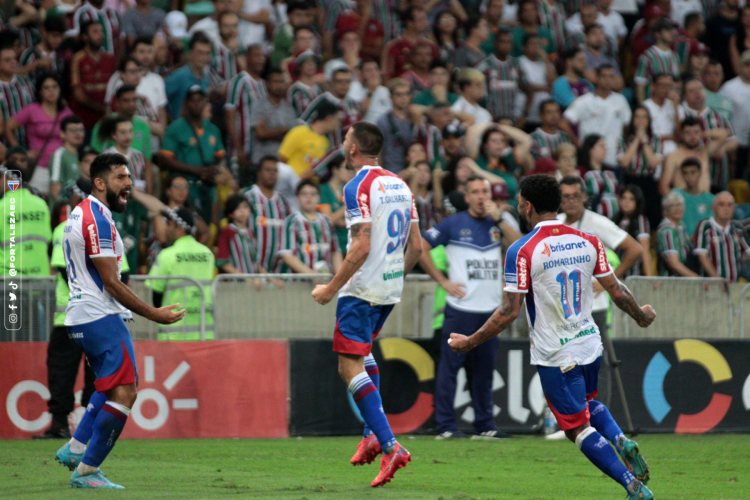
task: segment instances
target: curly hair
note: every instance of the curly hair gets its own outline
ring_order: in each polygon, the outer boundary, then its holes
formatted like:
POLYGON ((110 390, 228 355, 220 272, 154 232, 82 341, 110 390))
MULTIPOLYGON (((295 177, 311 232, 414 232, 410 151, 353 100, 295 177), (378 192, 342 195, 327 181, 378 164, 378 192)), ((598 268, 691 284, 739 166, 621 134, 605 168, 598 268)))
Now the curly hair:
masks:
POLYGON ((539 214, 548 213, 552 213, 556 214, 561 204, 561 189, 559 184, 554 177, 544 174, 537 174, 523 178, 520 183, 520 194, 523 198, 531 203, 539 214))

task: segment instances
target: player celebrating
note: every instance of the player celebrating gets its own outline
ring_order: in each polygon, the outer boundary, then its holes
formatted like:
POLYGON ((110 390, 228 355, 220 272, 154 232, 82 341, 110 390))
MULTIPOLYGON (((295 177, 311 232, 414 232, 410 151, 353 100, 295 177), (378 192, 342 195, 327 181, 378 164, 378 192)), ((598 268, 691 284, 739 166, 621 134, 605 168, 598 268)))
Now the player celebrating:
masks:
POLYGON ((123 254, 123 243, 112 219, 112 211, 120 213, 125 211, 132 187, 127 159, 119 154, 101 154, 91 163, 92 194, 74 209, 65 226, 63 245, 70 295, 65 321, 69 336, 84 352, 96 375, 96 390, 72 439, 57 452, 56 459, 74 471, 69 482, 73 487, 123 489, 104 476, 99 467, 112 449, 123 429, 136 398, 136 376, 135 358, 132 340, 124 320, 132 320, 132 311, 160 324, 171 324, 185 316, 185 310, 175 311, 179 304, 158 308, 151 307, 136 296, 120 279, 123 254))
POLYGON ((525 297, 531 344, 531 364, 536 365, 545 395, 560 427, 592 463, 626 489, 629 499, 653 499, 653 495, 644 484, 649 478, 649 468, 639 451, 637 443, 626 438, 604 405, 591 399, 597 395, 598 375, 603 349, 599 331, 592 317, 592 276, 597 279, 618 307, 634 318, 641 327, 647 327, 655 320, 655 312, 650 305, 639 307, 630 290, 615 277, 607 259, 604 246, 596 237, 560 223, 555 219, 561 202, 561 188, 552 176, 534 175, 524 179, 520 185, 518 211, 533 230, 509 248, 506 259, 503 303, 483 326, 470 337, 452 333, 449 343, 455 352, 463 353, 498 335, 516 319, 525 297), (623 465, 604 437, 612 443, 627 465, 623 465))
POLYGON ((385 138, 378 127, 366 122, 356 122, 347 132, 344 143, 347 168, 354 170, 357 174, 343 189, 349 240, 347 257, 329 284, 316 286, 311 294, 318 303, 326 305, 339 291, 333 349, 339 357, 338 371, 350 391, 365 422, 364 437, 351 461, 353 465, 369 464, 383 451, 380 472, 371 484, 374 488, 390 481, 396 472, 411 460, 409 452, 396 441, 383 410, 379 387, 379 371, 371 352, 373 339, 378 335, 395 304, 399 302, 403 287, 403 278, 417 262, 421 253, 421 239, 413 196, 404 180, 376 165, 385 138))

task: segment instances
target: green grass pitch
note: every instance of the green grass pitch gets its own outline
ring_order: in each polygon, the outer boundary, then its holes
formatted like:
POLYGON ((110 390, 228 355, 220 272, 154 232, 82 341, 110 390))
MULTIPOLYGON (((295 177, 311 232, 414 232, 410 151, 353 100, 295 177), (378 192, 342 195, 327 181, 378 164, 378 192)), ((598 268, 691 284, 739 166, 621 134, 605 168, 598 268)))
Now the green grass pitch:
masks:
MULTIPOLYGON (((127 490, 99 492, 74 490, 67 483, 71 474, 52 457, 63 441, 0 441, 0 499, 182 499, 262 498, 300 500, 432 499, 436 500, 503 499, 620 499, 625 497, 624 490, 592 466, 571 442, 565 441, 549 442, 537 437, 520 437, 493 443, 464 440, 438 442, 431 438, 401 436, 400 441, 412 452, 413 462, 397 473, 394 481, 382 488, 373 489, 368 485, 378 472, 377 464, 354 468, 348 462, 358 442, 357 437, 287 439, 277 440, 122 440, 102 467, 110 479, 125 486, 127 490)), ((641 435, 637 439, 652 469, 651 487, 657 499, 725 500, 750 498, 750 435, 641 435)))

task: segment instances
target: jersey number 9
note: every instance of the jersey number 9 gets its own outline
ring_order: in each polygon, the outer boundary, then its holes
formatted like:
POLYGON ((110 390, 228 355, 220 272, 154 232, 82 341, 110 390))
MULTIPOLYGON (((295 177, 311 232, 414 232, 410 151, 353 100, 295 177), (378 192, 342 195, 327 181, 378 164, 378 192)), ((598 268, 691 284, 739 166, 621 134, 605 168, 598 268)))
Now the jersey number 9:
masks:
POLYGON ((397 240, 389 242, 387 246, 387 253, 390 254, 394 252, 401 246, 405 246, 409 230, 411 215, 409 209, 402 212, 399 210, 395 210, 389 215, 388 222, 388 236, 397 240))

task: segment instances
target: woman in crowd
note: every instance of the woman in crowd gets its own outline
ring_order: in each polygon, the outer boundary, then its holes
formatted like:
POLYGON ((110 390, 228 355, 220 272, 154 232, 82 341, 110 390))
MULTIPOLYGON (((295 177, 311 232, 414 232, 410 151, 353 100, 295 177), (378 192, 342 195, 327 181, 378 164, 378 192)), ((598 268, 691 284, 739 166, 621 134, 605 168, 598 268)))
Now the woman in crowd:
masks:
POLYGON ((613 221, 640 243, 643 248, 642 257, 632 265, 625 276, 649 276, 653 276, 650 241, 650 227, 648 219, 645 214, 646 200, 643 191, 636 185, 627 185, 618 198, 619 210, 613 221))
POLYGON ((410 188, 413 193, 419 216, 419 225, 422 232, 426 231, 436 225, 440 219, 440 214, 436 206, 434 198, 434 193, 432 189, 432 172, 429 163, 425 160, 421 160, 416 163, 416 173, 412 178, 410 184, 410 188))
POLYGON ((553 154, 553 158, 556 162, 557 168, 554 175, 558 181, 567 176, 571 176, 582 177, 583 175, 577 165, 577 149, 572 143, 561 143, 555 150, 553 154))
POLYGON ((578 153, 579 166, 585 170, 584 179, 592 209, 600 214, 612 219, 617 211, 617 196, 619 188, 619 184, 613 167, 604 163, 607 152, 606 142, 603 136, 596 134, 590 134, 584 138, 578 153))
POLYGON ((353 171, 347 168, 345 160, 342 156, 340 161, 331 166, 331 177, 327 182, 321 185, 319 211, 331 218, 335 228, 341 251, 345 255, 348 242, 348 232, 346 227, 345 212, 346 208, 343 202, 343 188, 353 177, 353 171))
POLYGON ((657 223, 661 218, 660 196, 658 189, 658 183, 654 176, 663 159, 662 152, 662 141, 652 133, 651 117, 648 109, 640 105, 634 110, 631 122, 626 131, 620 146, 618 161, 623 170, 624 184, 634 184, 640 187, 644 194, 646 200, 656 200, 652 203, 647 203, 647 216, 651 224, 657 223))
POLYGON ((49 193, 50 179, 48 165, 53 153, 64 144, 60 134, 60 123, 64 118, 73 114, 62 95, 60 83, 57 78, 49 74, 43 74, 36 79, 36 102, 25 107, 7 121, 5 129, 5 135, 9 146, 18 145, 15 131, 21 127, 25 127, 28 155, 31 163, 35 165, 29 184, 44 194, 49 193))
POLYGON ((505 125, 497 125, 484 131, 481 138, 477 164, 480 168, 501 178, 506 183, 510 196, 511 204, 515 207, 519 187, 518 178, 522 173, 522 166, 529 155, 531 141, 528 135, 519 129, 505 125), (514 141, 514 146, 510 148, 510 140, 514 141))
POLYGON ((446 61, 452 61, 456 52, 458 45, 458 25, 455 17, 450 11, 444 11, 438 15, 433 28, 433 33, 439 48, 439 59, 446 61))
POLYGON ((408 183, 410 183, 417 172, 416 166, 418 162, 427 160, 427 154, 423 145, 417 141, 408 146, 405 156, 405 163, 406 167, 398 174, 408 183))
POLYGON ((476 162, 466 155, 460 155, 452 159, 447 166, 446 173, 442 181, 442 188, 445 195, 443 201, 443 212, 445 216, 451 215, 464 210, 468 208, 464 198, 466 191, 466 182, 473 175, 476 162))

